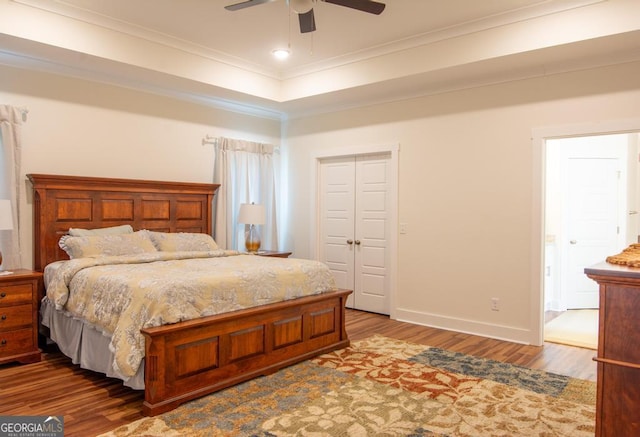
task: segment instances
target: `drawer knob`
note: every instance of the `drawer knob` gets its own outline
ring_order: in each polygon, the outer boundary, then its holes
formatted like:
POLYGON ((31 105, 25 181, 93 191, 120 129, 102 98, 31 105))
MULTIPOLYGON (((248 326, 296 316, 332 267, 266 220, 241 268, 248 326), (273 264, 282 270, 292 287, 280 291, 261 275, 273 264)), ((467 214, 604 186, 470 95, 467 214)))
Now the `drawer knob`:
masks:
POLYGON ((0 315, 0 319, 3 321, 7 319, 7 317, 4 313, 1 317, 0 315))
POLYGON ((6 293, 5 292, 1 292, 0 294, 0 298, 2 298, 6 297, 6 293))
POLYGON ((2 339, 0 342, 0 346, 5 346, 7 344, 7 340, 6 339, 2 339))

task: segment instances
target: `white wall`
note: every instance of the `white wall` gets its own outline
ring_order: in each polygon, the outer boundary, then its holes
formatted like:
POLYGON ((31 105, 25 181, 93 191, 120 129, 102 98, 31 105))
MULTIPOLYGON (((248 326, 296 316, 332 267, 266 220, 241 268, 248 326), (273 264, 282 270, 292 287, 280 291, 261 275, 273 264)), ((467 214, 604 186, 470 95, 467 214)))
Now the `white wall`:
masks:
MULTIPOLYGON (((284 192, 289 194, 285 247, 299 257, 310 257, 310 156, 324 148, 400 143, 399 221, 408 224, 408 233, 399 237, 396 312, 399 319, 526 342, 535 337, 531 284, 536 276, 531 234, 542 211, 536 210, 531 132, 540 127, 640 117, 640 62, 496 85, 294 120, 284 126, 284 192), (490 298, 500 298, 500 312, 490 311, 490 298)), ((23 130, 23 172, 210 182, 213 163, 213 147, 200 145, 204 135, 221 135, 280 143, 280 126, 277 122, 209 108, 121 88, 0 66, 0 102, 29 108, 29 119, 23 130)), ((24 267, 32 264, 31 233, 32 220, 29 202, 21 218, 24 267)))
MULTIPOLYGON (((280 144, 280 122, 229 112, 127 89, 49 74, 0 66, 0 102, 29 109, 28 119, 22 128, 22 174, 34 173, 212 183, 214 152, 212 145, 201 145, 205 135, 234 137, 276 144, 280 144)), ((22 261, 24 268, 33 266, 32 233, 31 186, 24 184, 26 203, 22 204, 21 225, 22 261)))
POLYGON ((310 191, 310 158, 318 149, 371 144, 400 144, 399 222, 407 223, 409 232, 399 237, 396 313, 399 319, 523 342, 535 342, 538 321, 534 320, 531 283, 538 272, 531 268, 537 263, 531 237, 535 222, 541 215, 540 206, 534 206, 532 130, 541 127, 640 117, 640 62, 519 81, 290 121, 286 127, 287 151, 291 163, 288 176, 291 193, 291 226, 295 255, 304 257, 310 254, 308 228, 312 198, 310 191), (491 297, 500 298, 500 311, 490 311, 491 297))

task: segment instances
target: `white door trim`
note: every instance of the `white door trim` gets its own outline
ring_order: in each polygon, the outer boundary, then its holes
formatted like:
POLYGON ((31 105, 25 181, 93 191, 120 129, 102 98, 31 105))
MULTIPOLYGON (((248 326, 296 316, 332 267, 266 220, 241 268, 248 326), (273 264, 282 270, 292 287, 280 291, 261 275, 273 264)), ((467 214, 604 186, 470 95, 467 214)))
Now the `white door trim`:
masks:
POLYGON ((640 131, 640 119, 629 119, 625 120, 615 120, 567 125, 542 127, 532 129, 532 223, 531 246, 531 309, 530 320, 531 344, 538 346, 543 344, 544 328, 543 299, 544 251, 545 183, 545 172, 546 140, 553 138, 636 132, 640 131))
POLYGON ((383 153, 390 153, 390 159, 389 191, 390 223, 391 235, 389 241, 390 254, 389 259, 389 281, 390 291, 389 302, 390 318, 395 320, 395 297, 397 286, 398 242, 398 222, 399 152, 400 148, 399 144, 384 144, 382 145, 373 145, 349 146, 315 151, 311 153, 310 176, 310 198, 314 201, 310 202, 311 209, 310 214, 311 222, 309 227, 310 231, 310 254, 315 259, 319 259, 319 248, 318 244, 319 234, 319 204, 320 188, 318 183, 319 177, 320 162, 322 159, 383 153))

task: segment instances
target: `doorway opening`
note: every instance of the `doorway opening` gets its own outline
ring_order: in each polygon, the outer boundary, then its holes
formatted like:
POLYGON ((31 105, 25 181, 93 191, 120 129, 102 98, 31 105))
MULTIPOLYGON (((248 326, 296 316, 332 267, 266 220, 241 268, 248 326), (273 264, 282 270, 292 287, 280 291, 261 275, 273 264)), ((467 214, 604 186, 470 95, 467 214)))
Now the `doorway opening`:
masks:
POLYGON ((638 150, 638 133, 616 133, 612 134, 587 135, 546 139, 545 144, 544 216, 543 329, 544 340, 593 349, 597 348, 598 312, 598 285, 584 275, 584 268, 603 261, 608 256, 618 253, 638 238, 637 212, 638 150))

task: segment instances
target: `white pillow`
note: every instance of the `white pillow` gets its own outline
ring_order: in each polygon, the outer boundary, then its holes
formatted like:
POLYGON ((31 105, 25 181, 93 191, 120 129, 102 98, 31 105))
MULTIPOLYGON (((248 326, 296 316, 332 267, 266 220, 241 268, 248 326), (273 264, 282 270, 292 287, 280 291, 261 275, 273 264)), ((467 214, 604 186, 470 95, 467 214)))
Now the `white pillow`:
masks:
POLYGON ((214 240, 210 235, 201 233, 169 233, 149 231, 150 237, 158 251, 165 251, 169 252, 182 251, 210 251, 217 250, 218 246, 214 240))
POLYGON ((71 259, 89 257, 110 256, 129 255, 153 252, 157 252, 155 247, 149 236, 149 231, 138 231, 138 232, 123 234, 83 236, 80 237, 68 235, 63 236, 59 242, 59 246, 68 254, 71 259))

